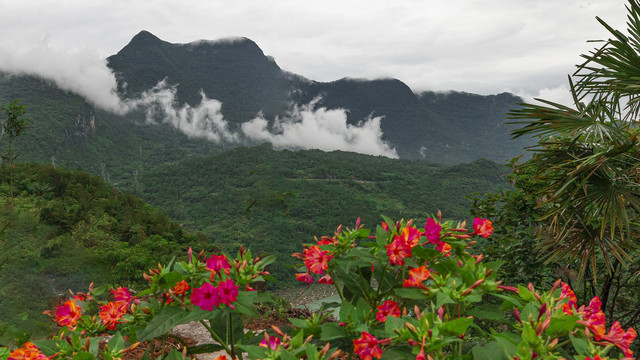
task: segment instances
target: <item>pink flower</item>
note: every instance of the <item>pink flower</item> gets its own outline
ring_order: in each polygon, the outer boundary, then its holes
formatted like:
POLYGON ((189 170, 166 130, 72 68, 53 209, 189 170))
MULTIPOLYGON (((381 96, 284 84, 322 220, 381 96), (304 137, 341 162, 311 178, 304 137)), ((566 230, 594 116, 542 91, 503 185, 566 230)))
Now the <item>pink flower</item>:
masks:
POLYGON ((328 269, 328 263, 332 258, 328 251, 323 251, 317 246, 312 246, 309 248, 304 250, 305 259, 304 260, 306 266, 310 272, 317 274, 321 274, 328 269))
POLYGON ((305 273, 299 273, 295 274, 297 280, 308 284, 312 284, 313 282, 313 278, 308 271, 305 273))
POLYGON ((61 326, 67 326, 70 330, 74 330, 78 320, 82 314, 82 310, 76 303, 74 299, 70 300, 67 300, 64 305, 58 306, 56 312, 56 322, 61 326))
POLYGON ((206 260, 206 268, 209 270, 217 273, 223 270, 224 270, 226 274, 231 267, 226 256, 225 255, 221 255, 219 256, 214 254, 210 258, 206 260))
POLYGON ((425 235, 430 243, 436 244, 440 241, 442 228, 441 225, 436 222, 433 218, 429 218, 426 223, 425 226, 425 235))
POLYGON ((221 282, 220 281, 218 288, 219 289, 220 301, 221 303, 229 305, 231 303, 236 301, 238 294, 239 285, 238 287, 231 278, 221 282))
POLYGON ((386 322, 387 316, 400 317, 401 313, 400 309, 395 301, 391 300, 387 300, 381 305, 377 307, 378 311, 376 315, 376 320, 380 322, 386 322))
MULTIPOLYGON (((131 301, 136 299, 135 296, 131 296, 130 291, 125 287, 119 287, 115 290, 111 288, 111 292, 114 296, 116 302, 126 302, 128 305, 131 301)), ((137 303, 139 303, 139 300, 136 300, 137 303)))
POLYGON ((578 313, 582 314, 583 320, 578 322, 587 326, 594 334, 596 340, 600 340, 605 334, 606 330, 605 320, 605 316, 601 308, 601 300, 597 296, 592 299, 588 307, 582 306, 579 310, 578 308, 578 313))
POLYGON ((211 311, 216 307, 218 307, 221 303, 220 289, 215 287, 208 282, 204 282, 204 284, 199 288, 193 288, 191 296, 191 303, 199 307, 204 310, 211 311))
POLYGON ((473 227, 474 231, 473 234, 476 234, 482 237, 489 238, 492 233, 494 229, 490 220, 478 218, 474 219, 473 227))
POLYGON ((281 345, 281 341, 279 337, 265 335, 265 339, 263 339, 258 346, 273 350, 275 350, 281 345), (268 340, 266 339, 268 336, 268 340))
POLYGON ((358 354, 361 360, 372 360, 373 357, 380 359, 382 355, 382 349, 378 345, 379 341, 373 336, 367 332, 362 331, 362 335, 360 338, 353 341, 354 349, 354 353, 358 354))

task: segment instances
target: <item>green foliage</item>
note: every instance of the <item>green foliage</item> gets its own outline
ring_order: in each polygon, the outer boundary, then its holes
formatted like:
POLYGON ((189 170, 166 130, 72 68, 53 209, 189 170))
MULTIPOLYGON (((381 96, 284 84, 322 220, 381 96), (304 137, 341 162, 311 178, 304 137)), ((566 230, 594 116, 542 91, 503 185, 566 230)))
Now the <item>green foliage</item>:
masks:
POLYGON ((91 281, 101 284, 118 283, 140 286, 140 273, 160 261, 168 261, 174 252, 181 249, 185 251, 188 243, 199 248, 211 248, 201 237, 184 232, 180 226, 172 222, 162 213, 129 194, 123 193, 84 173, 55 169, 50 166, 33 164, 16 164, 14 169, 5 165, 0 170, 0 200, 10 197, 8 185, 10 168, 15 170, 16 195, 14 207, 0 207, 0 320, 33 331, 43 331, 44 318, 40 313, 41 309, 51 307, 57 297, 71 289, 86 288, 91 281), (18 315, 25 312, 30 316, 25 323, 18 315))
POLYGON ((186 228, 200 231, 218 247, 231 252, 241 245, 251 248, 259 254, 263 252, 278 255, 278 262, 274 263, 270 271, 284 283, 291 281, 291 274, 286 265, 291 263, 290 254, 312 234, 330 234, 334 224, 347 219, 362 218, 363 223, 373 223, 382 212, 399 219, 428 208, 438 208, 453 216, 464 216, 470 203, 465 196, 476 191, 485 192, 505 188, 505 169, 490 161, 480 160, 474 163, 449 167, 433 164, 340 152, 304 151, 274 151, 267 145, 251 148, 237 148, 215 156, 184 161, 180 164, 146 173, 142 179, 144 187, 143 198, 163 210, 186 228))

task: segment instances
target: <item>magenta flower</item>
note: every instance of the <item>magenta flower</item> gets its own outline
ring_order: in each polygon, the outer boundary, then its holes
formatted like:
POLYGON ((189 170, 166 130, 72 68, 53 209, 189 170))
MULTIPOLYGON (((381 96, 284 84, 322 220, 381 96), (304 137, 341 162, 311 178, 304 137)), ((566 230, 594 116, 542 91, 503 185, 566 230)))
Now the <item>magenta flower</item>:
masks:
POLYGON ((259 346, 262 347, 269 349, 275 350, 281 345, 281 341, 279 337, 265 335, 265 339, 264 339, 260 342, 259 346), (267 338, 269 339, 267 341, 266 337, 267 338))
POLYGON ((424 235, 428 238, 429 243, 436 244, 440 242, 442 228, 440 224, 437 223, 433 218, 429 218, 426 223, 425 226, 425 231, 424 235))
POLYGON ((239 285, 238 287, 232 279, 228 279, 219 283, 219 288, 220 302, 227 305, 231 303, 236 301, 238 294, 239 285))
POLYGON ((206 260, 206 265, 207 269, 216 272, 216 273, 221 271, 222 270, 227 270, 231 268, 230 264, 229 264, 226 256, 225 255, 221 255, 219 256, 214 254, 210 258, 206 260))
POLYGON ((206 281, 200 288, 193 288, 191 296, 191 303, 199 307, 204 310, 211 311, 216 307, 217 307, 221 304, 221 300, 220 289, 215 287, 206 281))

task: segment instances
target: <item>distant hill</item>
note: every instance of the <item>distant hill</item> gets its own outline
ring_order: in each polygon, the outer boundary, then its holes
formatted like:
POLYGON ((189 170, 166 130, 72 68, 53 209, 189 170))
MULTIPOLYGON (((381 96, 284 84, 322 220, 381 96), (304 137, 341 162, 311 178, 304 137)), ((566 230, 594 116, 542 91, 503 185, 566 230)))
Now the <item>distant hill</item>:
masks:
POLYGON ((446 164, 468 162, 483 157, 501 163, 510 158, 524 153, 522 148, 533 143, 530 139, 511 140, 510 134, 511 128, 503 124, 505 112, 517 107, 521 99, 511 94, 487 96, 453 92, 445 94, 429 92, 416 94, 404 83, 395 79, 365 80, 343 79, 327 83, 312 81, 301 76, 284 71, 251 40, 244 38, 176 44, 165 42, 148 32, 142 30, 120 52, 108 58, 108 64, 116 73, 122 94, 132 98, 163 80, 177 87, 177 99, 182 104, 198 105, 201 90, 208 98, 221 100, 224 117, 235 125, 252 119, 259 112, 272 121, 276 115, 283 115, 292 104, 306 104, 320 96, 319 106, 347 109, 349 123, 356 124, 370 116, 382 116, 383 139, 396 148, 401 158, 426 160, 446 164))

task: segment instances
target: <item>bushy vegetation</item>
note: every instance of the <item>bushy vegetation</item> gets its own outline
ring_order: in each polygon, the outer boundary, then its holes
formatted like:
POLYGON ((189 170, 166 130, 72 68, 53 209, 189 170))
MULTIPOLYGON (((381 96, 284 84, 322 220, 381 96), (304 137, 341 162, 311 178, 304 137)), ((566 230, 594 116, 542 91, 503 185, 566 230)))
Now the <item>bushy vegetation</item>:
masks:
POLYGON ((167 262, 178 248, 185 251, 190 246, 212 249, 213 245, 200 236, 187 233, 160 211, 129 194, 122 193, 102 181, 83 172, 54 169, 50 165, 28 164, 17 164, 14 169, 4 164, 0 169, 0 239, 0 320, 14 324, 21 323, 21 312, 29 315, 27 323, 20 326, 38 331, 38 323, 43 323, 42 309, 53 305, 58 296, 65 294, 68 289, 86 288, 92 281, 101 284, 118 283, 132 285, 141 283, 140 273, 160 261, 167 262), (5 206, 10 200, 10 168, 14 171, 14 206, 5 206))

